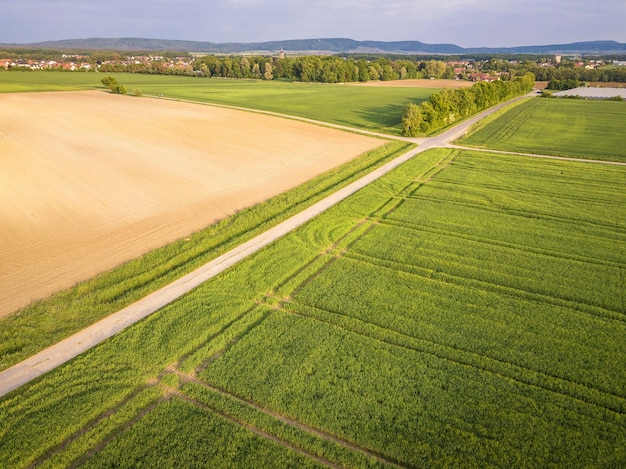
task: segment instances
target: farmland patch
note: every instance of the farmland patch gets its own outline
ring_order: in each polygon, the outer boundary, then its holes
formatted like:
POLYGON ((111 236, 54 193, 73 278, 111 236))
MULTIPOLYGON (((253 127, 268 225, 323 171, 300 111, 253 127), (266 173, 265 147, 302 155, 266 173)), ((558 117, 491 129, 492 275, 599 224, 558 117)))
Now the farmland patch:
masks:
POLYGON ((498 150, 579 158, 626 162, 626 146, 622 145, 623 136, 626 132, 626 105, 621 102, 534 98, 508 109, 496 119, 477 124, 477 130, 459 141, 464 145, 498 150))

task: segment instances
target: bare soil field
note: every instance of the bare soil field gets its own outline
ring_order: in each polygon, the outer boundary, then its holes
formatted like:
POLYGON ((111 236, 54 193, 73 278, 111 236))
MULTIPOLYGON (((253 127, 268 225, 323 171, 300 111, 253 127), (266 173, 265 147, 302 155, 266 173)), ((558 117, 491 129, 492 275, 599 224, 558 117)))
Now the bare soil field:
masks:
POLYGON ((349 85, 358 86, 396 87, 406 87, 429 88, 450 88, 454 89, 461 88, 468 88, 475 84, 475 82, 458 80, 436 79, 432 80, 428 79, 408 79, 406 80, 374 81, 359 83, 349 83, 349 85))
POLYGON ((167 243, 186 236, 229 214, 280 193, 384 143, 379 140, 295 121, 203 105, 115 95, 98 91, 7 94, 0 95, 0 284, 0 316, 111 268, 167 243))

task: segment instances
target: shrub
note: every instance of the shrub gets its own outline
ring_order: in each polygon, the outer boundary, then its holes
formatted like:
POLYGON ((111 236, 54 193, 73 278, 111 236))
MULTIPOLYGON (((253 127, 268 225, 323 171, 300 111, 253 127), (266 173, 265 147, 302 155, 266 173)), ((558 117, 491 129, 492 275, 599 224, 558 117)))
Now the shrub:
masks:
POLYGON ((127 94, 127 91, 124 85, 118 84, 116 83, 110 87, 111 92, 117 94, 127 94))
POLYGON ((106 88, 111 89, 111 87, 117 84, 117 80, 113 77, 111 76, 107 76, 103 78, 102 77, 101 82, 106 88))

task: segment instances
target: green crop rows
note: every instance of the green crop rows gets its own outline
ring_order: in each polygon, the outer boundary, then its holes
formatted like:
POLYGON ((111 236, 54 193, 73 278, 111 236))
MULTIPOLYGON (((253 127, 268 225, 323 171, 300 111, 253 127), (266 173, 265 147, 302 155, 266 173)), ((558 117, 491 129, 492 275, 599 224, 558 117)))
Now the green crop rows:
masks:
MULTIPOLYGON (((139 88, 145 95, 237 106, 281 113, 364 129, 400 135, 403 110, 408 102, 421 103, 439 89, 423 88, 405 88, 371 87, 344 85, 324 85, 312 83, 293 83, 286 81, 268 81, 220 79, 138 74, 109 74, 129 90, 139 88)), ((55 72, 0 72, 0 92, 37 91, 61 91, 87 89, 105 89, 100 81, 104 74, 55 72)))
POLYGON ((626 462, 626 202, 624 167, 440 149, 426 152, 256 255, 68 364, 0 400, 0 459, 6 467, 113 466, 298 467, 550 467, 622 467, 626 462))
POLYGON ((480 129, 460 141, 465 145, 508 151, 552 155, 578 158, 614 161, 626 161, 626 147, 623 143, 623 137, 626 133, 626 105, 621 102, 582 100, 548 99, 530 99, 519 105, 508 109, 495 119, 479 123, 480 129))

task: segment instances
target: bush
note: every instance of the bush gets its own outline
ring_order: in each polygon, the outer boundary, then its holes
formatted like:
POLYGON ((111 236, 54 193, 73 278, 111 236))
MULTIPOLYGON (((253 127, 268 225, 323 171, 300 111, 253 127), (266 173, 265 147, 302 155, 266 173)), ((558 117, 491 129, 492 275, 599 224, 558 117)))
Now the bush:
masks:
POLYGON ((124 85, 118 84, 116 83, 110 87, 111 92, 117 94, 127 94, 127 91, 124 85))
POLYGON ((113 77, 111 76, 107 76, 103 78, 102 77, 101 82, 106 88, 111 89, 111 87, 117 84, 117 80, 113 77))

